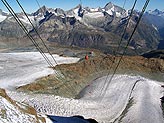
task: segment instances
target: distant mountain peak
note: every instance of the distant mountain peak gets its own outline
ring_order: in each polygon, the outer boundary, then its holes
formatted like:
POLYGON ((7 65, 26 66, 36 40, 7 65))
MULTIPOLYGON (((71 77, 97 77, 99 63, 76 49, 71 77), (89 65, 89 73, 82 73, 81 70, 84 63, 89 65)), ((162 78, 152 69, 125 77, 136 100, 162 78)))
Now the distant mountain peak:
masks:
POLYGON ((106 4, 104 8, 106 10, 107 10, 111 9, 114 5, 114 4, 110 2, 106 4))
POLYGON ((152 12, 157 12, 159 14, 163 12, 157 9, 156 9, 152 12))
POLYGON ((108 2, 105 6, 115 5, 112 3, 112 2, 108 2))
POLYGON ((77 6, 72 9, 75 9, 82 8, 82 6, 83 5, 79 4, 77 6))
MULTIPOLYGON (((145 13, 147 14, 152 15, 158 17, 159 17, 164 19, 164 11, 157 9, 153 10, 154 11, 150 10, 145 13)), ((161 23, 163 22, 159 22, 157 23, 161 23)))
POLYGON ((57 8, 53 11, 57 14, 55 15, 63 16, 64 18, 65 14, 65 11, 64 10, 60 8, 57 8))
POLYGON ((0 10, 0 15, 5 15, 5 16, 9 14, 8 12, 4 12, 1 8, 0 10))
POLYGON ((45 5, 40 8, 35 12, 32 14, 35 16, 41 14, 39 15, 44 15, 46 13, 47 9, 47 7, 45 5))
POLYGON ((159 10, 160 9, 156 9, 152 11, 153 10, 150 10, 148 12, 149 14, 158 15, 163 14, 164 12, 159 10))
POLYGON ((47 11, 47 7, 45 5, 40 8, 39 9, 38 11, 44 12, 47 11))
POLYGON ((44 5, 40 8, 42 9, 46 9, 46 6, 44 5))
POLYGON ((66 11, 66 14, 69 16, 73 16, 78 20, 80 20, 82 18, 85 11, 85 10, 80 3, 79 5, 78 5, 74 8, 70 10, 66 11))

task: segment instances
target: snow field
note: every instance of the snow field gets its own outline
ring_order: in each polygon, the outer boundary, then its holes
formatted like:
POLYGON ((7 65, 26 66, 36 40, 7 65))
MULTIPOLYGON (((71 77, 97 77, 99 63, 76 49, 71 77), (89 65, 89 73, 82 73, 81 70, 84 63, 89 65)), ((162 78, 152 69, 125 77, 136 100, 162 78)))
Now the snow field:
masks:
MULTIPOLYGON (((20 86, 28 84, 32 82, 38 78, 49 75, 50 74, 54 74, 59 71, 56 71, 50 68, 45 60, 41 55, 39 52, 22 52, 20 53, 0 53, 0 70, 1 68, 0 75, 0 88, 8 89, 9 90, 15 90, 15 88, 20 86)), ((76 62, 80 59, 79 58, 61 57, 57 55, 53 55, 58 64, 67 64, 76 62)), ((51 61, 54 66, 57 64, 54 62, 49 54, 46 54, 46 55, 51 61)))
POLYGON ((0 15, 0 22, 4 21, 7 17, 2 15, 0 15))
POLYGON ((94 12, 92 13, 87 13, 86 16, 89 16, 91 18, 95 18, 104 17, 104 14, 101 12, 94 12))
MULTIPOLYGON (((0 119, 0 123, 26 123, 37 122, 37 120, 35 116, 36 115, 32 115, 25 113, 24 112, 19 110, 18 107, 15 106, 5 99, 6 98, 0 97, 0 113, 1 117, 0 119), (3 111, 5 112, 2 112, 3 111)), ((42 121, 38 122, 41 123, 42 123, 42 121)))
POLYGON ((134 103, 132 107, 131 107, 129 111, 126 115, 126 117, 122 120, 123 122, 138 123, 164 123, 163 113, 161 109, 161 102, 159 98, 163 96, 162 91, 163 93, 163 90, 160 85, 150 80, 146 80, 148 81, 142 81, 136 84, 136 88, 134 90, 132 94, 132 96, 134 99, 134 103))
POLYGON ((62 116, 66 116, 81 115, 87 118, 95 118, 98 122, 103 123, 107 123, 116 121, 117 123, 120 118, 122 113, 126 107, 131 97, 133 97, 133 104, 128 110, 127 114, 121 119, 123 123, 150 123, 150 121, 157 121, 156 123, 164 123, 162 111, 160 105, 160 99, 159 99, 162 94, 162 89, 159 84, 156 84, 156 82, 139 76, 116 75, 113 80, 110 84, 103 98, 100 91, 104 83, 105 77, 100 78, 96 80, 83 91, 83 96, 80 100, 75 99, 71 99, 50 95, 42 94, 44 95, 33 95, 21 93, 13 92, 8 92, 9 96, 14 98, 15 100, 24 102, 34 107, 37 111, 41 113, 62 116), (144 97, 147 96, 147 98, 144 97))
MULTIPOLYGON (((39 113, 44 114, 48 114, 62 116, 66 116, 81 115, 87 118, 92 118, 96 119, 100 123, 118 122, 127 123, 164 123, 164 121, 159 97, 163 96, 164 89, 160 86, 161 82, 154 81, 140 76, 120 75, 115 75, 107 88, 106 87, 107 84, 105 84, 106 76, 99 78, 95 80, 81 92, 81 99, 73 99, 63 98, 58 96, 42 94, 29 94, 13 91, 16 87, 21 85, 30 83, 34 80, 40 77, 45 76, 49 74, 54 74, 53 70, 49 68, 46 62, 38 52, 26 52, 22 53, 0 53, 0 65, 1 69, 0 74, 0 88, 6 89, 8 94, 12 99, 17 101, 26 103, 35 108, 39 113), (124 110, 125 110, 130 99, 133 100, 132 104, 128 109, 126 113, 121 116, 124 110), (102 89, 106 88, 106 90, 102 89)), ((54 55, 55 59, 57 60, 58 64, 67 63, 73 63, 78 61, 78 58, 60 57, 58 55, 54 55)), ((0 107, 10 108, 11 113, 13 108, 4 99, 0 99, 0 107)), ((18 113, 11 115, 13 122, 17 122, 15 120, 20 118, 15 118, 17 114, 24 115, 19 112, 15 111, 18 113)), ((109 75, 108 82, 109 82, 110 77, 109 75)), ((1 122, 6 122, 5 120, 1 122)))

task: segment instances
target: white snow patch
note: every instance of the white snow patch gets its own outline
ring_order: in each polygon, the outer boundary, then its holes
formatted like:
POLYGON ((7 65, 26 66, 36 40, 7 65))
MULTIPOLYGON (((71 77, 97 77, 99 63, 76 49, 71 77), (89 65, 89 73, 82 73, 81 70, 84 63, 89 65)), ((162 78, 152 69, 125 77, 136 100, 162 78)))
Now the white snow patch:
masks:
POLYGON ((32 95, 23 93, 11 92, 7 92, 10 96, 19 101, 23 101, 28 104, 32 106, 39 112, 55 115, 62 116, 66 116, 81 115, 87 118, 95 118, 98 122, 103 123, 107 123, 112 122, 116 119, 119 118, 129 101, 129 99, 133 97, 134 103, 127 114, 122 120, 123 123, 149 123, 152 121, 156 123, 163 123, 164 121, 161 107, 160 103, 160 99, 159 99, 162 95, 163 88, 161 88, 159 84, 155 81, 150 80, 139 76, 120 75, 116 75, 110 83, 109 86, 105 92, 102 98, 101 91, 106 77, 100 78, 94 81, 84 90, 82 94, 82 98, 78 100, 65 98, 62 98, 58 96, 48 95, 44 94, 40 95, 32 95))
POLYGON ((72 15, 65 15, 68 17, 75 17, 72 15))
POLYGON ((21 16, 24 18, 19 18, 21 21, 27 24, 31 24, 30 23, 28 19, 29 18, 31 22, 34 22, 34 16, 28 16, 28 18, 25 16, 21 16))
POLYGON ((79 8, 75 8, 77 9, 74 9, 74 17, 78 20, 80 21, 82 18, 78 16, 78 14, 79 8))
POLYGON ((13 18, 12 16, 7 18, 9 19, 9 20, 13 18))
POLYGON ((59 16, 55 11, 51 11, 51 14, 52 12, 55 16, 59 16))
POLYGON ((116 13, 116 17, 120 17, 121 15, 121 13, 117 12, 116 13))
POLYGON ((157 27, 152 24, 152 27, 157 31, 158 31, 157 27))
POLYGON ((113 11, 110 9, 107 11, 106 11, 109 15, 113 15, 113 11))
POLYGON ((115 7, 113 6, 111 9, 111 11, 115 12, 113 11, 115 11, 115 7))
POLYGON ((128 13, 129 10, 126 10, 125 14, 126 18, 129 14, 129 11, 128 13))
POLYGON ((39 17, 35 16, 34 18, 36 18, 38 22, 44 19, 46 17, 43 16, 39 17))
MULTIPOLYGON (((2 88, 12 90, 19 86, 28 84, 32 82, 36 79, 41 77, 46 76, 50 74, 54 74, 55 72, 54 70, 50 68, 45 60, 41 55, 39 52, 23 52, 21 53, 0 53, 0 66, 4 69, 1 69, 0 74, 0 88, 2 88)), ((78 58, 65 57, 61 57, 58 55, 53 55, 56 60, 58 64, 63 64, 63 63, 67 64, 76 62, 80 59, 78 58)), ((53 64, 55 66, 56 64, 48 53, 46 55, 50 60, 53 64)))
POLYGON ((99 8, 91 8, 90 11, 93 12, 98 12, 99 8))
POLYGON ((2 12, 8 15, 11 14, 7 11, 2 10, 2 12))
POLYGON ((20 110, 18 110, 20 109, 9 102, 9 101, 4 98, 0 96, 0 114, 1 115, 0 120, 1 123, 30 123, 34 122, 33 123, 37 121, 36 117, 34 115, 28 114, 20 110), (1 112, 2 110, 6 112, 4 113, 1 112))
POLYGON ((0 22, 4 21, 7 17, 2 15, 0 15, 0 22))
POLYGON ((102 12, 94 12, 92 13, 87 13, 86 16, 89 16, 91 18, 95 18, 104 17, 104 16, 102 12))

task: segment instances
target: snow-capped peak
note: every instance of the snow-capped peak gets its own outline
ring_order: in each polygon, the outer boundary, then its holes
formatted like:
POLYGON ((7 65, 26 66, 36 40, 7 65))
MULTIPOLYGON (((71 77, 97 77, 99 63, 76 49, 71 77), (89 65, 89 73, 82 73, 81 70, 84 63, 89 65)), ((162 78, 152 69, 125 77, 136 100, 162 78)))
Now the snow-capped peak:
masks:
POLYGON ((155 15, 157 15, 164 14, 164 12, 161 11, 157 9, 153 10, 154 11, 150 10, 146 13, 152 14, 155 15))
POLYGON ((47 10, 46 6, 44 6, 40 8, 35 12, 31 14, 34 16, 38 16, 43 15, 45 14, 47 10))
POLYGON ((118 6, 113 4, 113 3, 110 2, 106 4, 103 10, 105 11, 103 12, 105 12, 112 16, 112 15, 116 15, 116 17, 123 17, 127 16, 126 10, 118 6))
POLYGON ((161 11, 157 9, 156 8, 153 12, 152 10, 152 14, 156 14, 157 15, 162 14, 162 11, 161 11))
POLYGON ((152 11, 152 10, 147 11, 147 14, 149 14, 162 17, 163 19, 164 17, 164 11, 163 11, 156 9, 152 11))
POLYGON ((90 11, 93 12, 98 12, 99 10, 99 8, 91 8, 90 11))
POLYGON ((69 17, 75 17, 76 19, 81 21, 85 11, 85 9, 79 4, 78 6, 70 10, 66 11, 66 16, 69 17))
POLYGON ((4 11, 0 9, 0 15, 6 16, 10 14, 9 13, 4 11))
POLYGON ((4 14, 9 15, 9 12, 2 10, 2 13, 6 13, 4 14))
POLYGON ((57 8, 53 11, 55 12, 51 11, 51 12, 55 14, 57 16, 61 16, 65 17, 65 13, 64 10, 60 9, 61 8, 57 8))

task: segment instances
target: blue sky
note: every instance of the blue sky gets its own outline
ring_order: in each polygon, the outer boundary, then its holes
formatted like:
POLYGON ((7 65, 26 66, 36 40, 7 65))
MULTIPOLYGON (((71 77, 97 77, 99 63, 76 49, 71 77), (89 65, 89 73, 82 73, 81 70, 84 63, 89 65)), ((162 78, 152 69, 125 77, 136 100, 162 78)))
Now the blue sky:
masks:
MULTIPOLYGON (((80 0, 42 0, 38 0, 39 4, 42 6, 44 5, 48 7, 55 8, 61 8, 65 10, 67 10, 76 6, 80 3, 80 0)), ((95 8, 96 7, 104 7, 106 3, 111 2, 117 5, 122 7, 124 2, 124 0, 81 0, 82 1, 82 5, 86 7, 86 6, 95 8)), ((19 0, 20 2, 28 13, 34 12, 35 11, 39 8, 37 4, 36 0, 19 0)), ((150 3, 147 9, 148 10, 152 10, 156 9, 156 8, 160 10, 164 10, 164 0, 150 0, 150 3)), ((16 0, 7 0, 17 13, 21 11, 16 3, 16 0)), ((142 9, 144 2, 147 0, 138 0, 138 2, 136 8, 137 10, 141 10, 141 7, 142 9)), ((131 8, 132 4, 133 4, 134 0, 126 0, 125 8, 127 9, 131 8)), ((3 5, 1 1, 0 2, 0 9, 7 11, 5 7, 3 5)))

